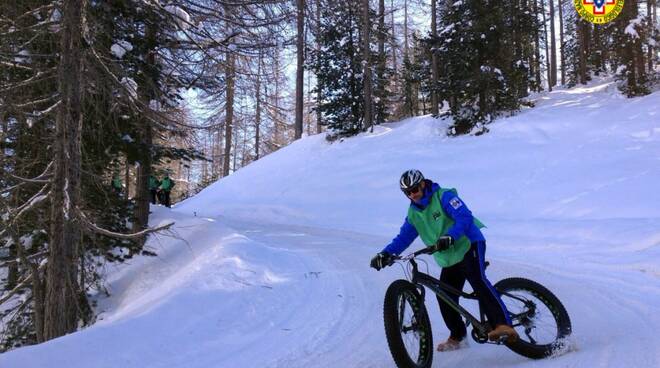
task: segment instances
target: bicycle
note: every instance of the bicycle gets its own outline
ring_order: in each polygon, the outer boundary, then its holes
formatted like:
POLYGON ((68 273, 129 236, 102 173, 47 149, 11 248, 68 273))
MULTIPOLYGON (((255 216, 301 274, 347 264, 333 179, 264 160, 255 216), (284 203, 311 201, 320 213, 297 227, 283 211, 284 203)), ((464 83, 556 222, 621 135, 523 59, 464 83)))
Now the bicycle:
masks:
POLYGON ((468 299, 477 300, 476 293, 468 293, 458 290, 419 270, 415 258, 424 254, 431 254, 438 250, 433 247, 427 247, 403 257, 395 256, 389 265, 399 262, 411 265, 410 281, 402 279, 394 281, 388 288, 386 292, 383 311, 386 336, 389 348, 396 364, 400 368, 426 368, 431 367, 434 349, 431 325, 424 302, 426 287, 436 294, 441 300, 462 315, 466 322, 466 327, 472 326, 471 336, 478 343, 503 344, 516 353, 532 359, 539 359, 547 357, 558 351, 563 351, 568 345, 567 337, 572 333, 571 321, 565 308, 555 295, 539 283, 523 278, 508 278, 501 280, 494 285, 509 312, 513 327, 519 334, 518 340, 512 343, 504 339, 489 343, 487 334, 491 329, 481 308, 479 310, 479 319, 448 297, 449 293, 468 299))

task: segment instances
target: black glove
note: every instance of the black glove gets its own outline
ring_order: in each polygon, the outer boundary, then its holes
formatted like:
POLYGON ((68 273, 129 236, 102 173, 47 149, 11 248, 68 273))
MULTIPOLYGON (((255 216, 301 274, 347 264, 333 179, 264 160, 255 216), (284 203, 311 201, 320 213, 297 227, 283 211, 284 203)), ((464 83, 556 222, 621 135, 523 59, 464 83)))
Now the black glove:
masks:
POLYGON ((448 249, 454 242, 453 238, 450 236, 441 236, 436 242, 434 247, 436 252, 439 251, 443 251, 448 249))
POLYGON ((375 256, 371 259, 370 266, 378 271, 383 268, 392 264, 394 260, 393 256, 385 252, 380 252, 375 256))

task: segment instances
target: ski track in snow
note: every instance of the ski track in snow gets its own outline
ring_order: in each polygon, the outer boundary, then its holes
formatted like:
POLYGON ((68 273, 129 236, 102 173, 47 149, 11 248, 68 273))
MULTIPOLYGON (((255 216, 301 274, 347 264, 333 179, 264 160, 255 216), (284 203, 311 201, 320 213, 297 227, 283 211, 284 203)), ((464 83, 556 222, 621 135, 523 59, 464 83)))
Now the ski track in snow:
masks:
MULTIPOLYGON (((567 262, 562 266, 542 260, 544 253, 540 258, 527 259, 524 264, 491 258, 494 264, 489 273, 493 282, 504 277, 522 276, 537 280, 547 286, 559 296, 567 308, 573 322, 572 351, 562 356, 540 361, 532 361, 516 355, 503 347, 485 346, 472 342, 469 350, 450 353, 435 353, 434 367, 448 367, 452 366, 477 367, 498 362, 497 366, 550 367, 562 366, 573 367, 593 366, 596 360, 598 366, 623 366, 633 362, 635 366, 652 367, 660 344, 648 326, 660 326, 660 306, 652 302, 660 298, 659 284, 649 284, 648 276, 641 273, 620 278, 602 265, 567 262), (649 352, 632 358, 629 353, 640 349, 649 352), (513 275, 502 270, 517 270, 513 275)), ((309 339, 310 343, 277 363, 274 367, 325 367, 331 356, 328 366, 367 367, 394 367, 383 339, 381 303, 387 283, 402 276, 401 271, 393 269, 386 271, 388 278, 374 272, 372 287, 366 287, 364 281, 346 276, 346 264, 356 263, 351 259, 357 258, 366 263, 371 249, 362 247, 360 242, 347 243, 345 234, 344 239, 332 240, 343 232, 322 230, 321 234, 313 235, 318 229, 309 228, 304 243, 279 243, 269 239, 259 239, 275 246, 306 248, 312 243, 314 247, 309 255, 327 262, 324 268, 343 275, 325 287, 342 289, 356 300, 348 306, 339 307, 339 320, 327 320, 320 316, 323 325, 335 327, 327 330, 302 330, 304 335, 313 331, 326 336, 318 340, 309 339), (378 347, 372 351, 360 351, 358 355, 350 353, 368 341, 367 346, 378 347), (313 241, 316 236, 328 242, 322 249, 313 241), (383 340, 379 349, 377 342, 383 340)), ((434 341, 438 342, 445 338, 447 333, 438 312, 435 300, 426 298, 434 329, 434 341)), ((279 229, 283 234, 302 231, 285 226, 279 229)), ((317 308, 313 301, 300 307, 304 310, 317 308)), ((332 271, 321 272, 319 278, 331 277, 332 271)), ((250 224, 235 225, 235 230, 249 228, 250 224)), ((270 228, 271 234, 277 234, 276 229, 270 228)), ((372 242, 378 240, 366 238, 372 242)))

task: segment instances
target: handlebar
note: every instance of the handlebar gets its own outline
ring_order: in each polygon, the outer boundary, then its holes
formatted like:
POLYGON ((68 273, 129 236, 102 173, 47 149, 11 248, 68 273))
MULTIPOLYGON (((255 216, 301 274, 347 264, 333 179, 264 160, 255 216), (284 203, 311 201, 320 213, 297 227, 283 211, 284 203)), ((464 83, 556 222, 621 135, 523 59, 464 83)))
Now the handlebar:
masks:
MULTIPOLYGON (((399 255, 393 256, 393 260, 395 261, 399 260, 404 261, 412 261, 420 255, 428 254, 432 254, 438 251, 447 250, 445 249, 438 250, 436 245, 430 246, 420 249, 405 256, 401 256, 399 255)), ((484 261, 484 268, 486 268, 490 265, 490 261, 484 261)), ((391 262, 393 263, 389 265, 391 265, 395 262, 391 262)))
POLYGON ((423 248, 413 252, 405 256, 402 256, 398 255, 393 257, 394 260, 410 261, 417 257, 421 255, 428 254, 432 254, 438 251, 438 249, 434 246, 430 246, 423 248))

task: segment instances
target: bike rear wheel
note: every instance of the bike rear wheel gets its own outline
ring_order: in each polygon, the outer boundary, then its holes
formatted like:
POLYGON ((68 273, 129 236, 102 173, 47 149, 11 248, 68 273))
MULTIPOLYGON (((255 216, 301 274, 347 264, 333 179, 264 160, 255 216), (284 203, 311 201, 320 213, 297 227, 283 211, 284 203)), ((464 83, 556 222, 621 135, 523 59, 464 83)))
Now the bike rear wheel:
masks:
POLYGON ((571 333, 572 329, 570 319, 566 310, 557 297, 545 287, 536 282, 522 278, 508 278, 498 282, 495 287, 501 295, 501 298, 510 314, 513 326, 519 334, 519 339, 514 343, 506 343, 507 347, 519 354, 534 359, 545 358, 565 349, 569 343, 565 340, 571 333))
POLYGON ((427 368, 431 367, 433 351, 432 331, 428 315, 422 298, 415 285, 405 280, 397 280, 390 285, 386 293, 383 307, 385 329, 387 341, 394 360, 398 368, 427 368))

